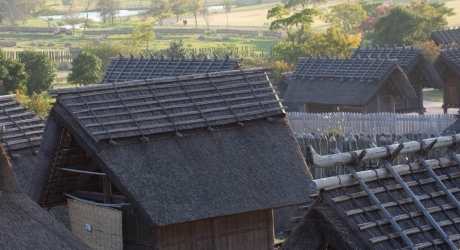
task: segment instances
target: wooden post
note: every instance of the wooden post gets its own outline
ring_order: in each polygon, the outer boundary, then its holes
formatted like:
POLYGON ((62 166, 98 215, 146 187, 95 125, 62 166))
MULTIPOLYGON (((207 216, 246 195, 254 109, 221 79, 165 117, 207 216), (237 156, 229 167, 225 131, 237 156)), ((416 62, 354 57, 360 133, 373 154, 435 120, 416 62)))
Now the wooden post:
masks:
POLYGON ((104 203, 109 203, 113 202, 111 200, 112 193, 111 182, 107 176, 103 176, 103 189, 104 199, 104 203))
POLYGON ((267 217, 267 233, 268 249, 272 250, 273 249, 274 241, 274 224, 273 213, 273 209, 268 209, 266 213, 267 217))

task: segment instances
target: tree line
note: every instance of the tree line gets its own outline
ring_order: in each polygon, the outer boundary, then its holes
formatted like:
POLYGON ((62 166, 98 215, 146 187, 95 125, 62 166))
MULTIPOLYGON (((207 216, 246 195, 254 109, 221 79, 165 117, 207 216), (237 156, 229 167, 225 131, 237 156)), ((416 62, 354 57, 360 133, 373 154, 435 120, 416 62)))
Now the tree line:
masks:
MULTIPOLYGON (((456 14, 453 9, 440 2, 429 2, 415 0, 408 4, 391 4, 380 2, 371 2, 364 0, 357 2, 346 2, 330 6, 326 12, 319 11, 316 7, 326 2, 328 0, 287 0, 284 6, 277 6, 268 11, 267 19, 271 20, 270 30, 282 30, 286 35, 286 39, 274 47, 274 60, 280 60, 286 62, 295 62, 297 57, 310 55, 335 56, 343 57, 352 53, 352 49, 365 42, 372 45, 393 46, 413 45, 422 49, 431 50, 436 49, 434 44, 427 41, 431 34, 431 31, 444 27, 448 24, 445 18, 456 14), (316 19, 321 19, 330 25, 326 32, 321 33, 313 32, 311 27, 316 19), (300 7, 304 9, 291 13, 292 8, 300 7)), ((426 50, 425 54, 433 53, 426 50)))

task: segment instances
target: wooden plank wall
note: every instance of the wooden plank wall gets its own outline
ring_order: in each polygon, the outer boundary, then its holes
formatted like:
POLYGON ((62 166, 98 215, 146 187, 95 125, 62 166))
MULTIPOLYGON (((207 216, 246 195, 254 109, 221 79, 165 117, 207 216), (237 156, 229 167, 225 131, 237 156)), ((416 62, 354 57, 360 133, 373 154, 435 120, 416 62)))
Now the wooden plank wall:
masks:
POLYGON ((130 211, 129 207, 123 207, 123 235, 124 249, 135 250, 145 250, 149 249, 162 250, 202 249, 238 250, 243 249, 262 250, 273 249, 274 236, 273 213, 271 209, 221 217, 176 224, 171 225, 155 229, 147 225, 134 211, 130 211))
POLYGON ((287 115, 293 132, 300 133, 326 133, 332 131, 338 131, 344 134, 353 134, 357 133, 376 134, 388 133, 392 134, 415 133, 431 133, 435 131, 441 132, 453 123, 456 119, 454 114, 432 114, 418 115, 387 113, 381 113, 367 114, 338 112, 330 113, 315 113, 293 112, 288 112, 287 115))

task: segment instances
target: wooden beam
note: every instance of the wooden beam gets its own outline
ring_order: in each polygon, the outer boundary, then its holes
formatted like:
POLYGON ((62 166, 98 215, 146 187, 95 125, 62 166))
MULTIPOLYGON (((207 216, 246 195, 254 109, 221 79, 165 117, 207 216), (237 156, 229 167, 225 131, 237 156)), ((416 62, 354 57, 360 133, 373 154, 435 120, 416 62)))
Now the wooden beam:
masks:
POLYGON ((77 197, 66 193, 65 195, 72 199, 76 200, 89 204, 98 206, 109 207, 121 207, 126 205, 130 205, 130 203, 114 203, 116 204, 99 203, 83 199, 77 197))
MULTIPOLYGON (((91 200, 101 202, 105 201, 104 200, 104 196, 102 193, 87 191, 76 191, 74 192, 69 192, 67 193, 71 195, 82 199, 91 200)), ((67 196, 63 194, 59 194, 61 195, 53 195, 48 197, 48 201, 53 204, 57 202, 66 202, 67 198, 67 196)), ((112 195, 111 200, 115 203, 128 203, 128 202, 127 198, 121 195, 112 195)))
MULTIPOLYGON (((353 155, 349 152, 342 153, 338 154, 321 156, 317 154, 312 146, 308 146, 306 160, 310 167, 317 168, 321 168, 332 167, 338 165, 345 165, 350 164, 354 160, 353 155)), ((399 144, 395 144, 391 145, 387 145, 386 147, 381 147, 366 149, 367 153, 363 158, 362 161, 373 160, 381 159, 387 157, 393 153, 398 148, 399 144)), ((452 136, 443 136, 435 138, 425 139, 423 141, 426 145, 430 145, 434 140, 437 140, 436 144, 431 148, 433 149, 452 146, 454 143, 452 136)), ((421 146, 419 141, 412 141, 403 143, 405 147, 401 150, 400 154, 414 153, 420 151, 421 146)), ((458 135, 454 135, 455 140, 460 140, 460 134, 456 134, 458 135)), ((362 150, 353 151, 358 155, 361 155, 362 150)))
MULTIPOLYGON (((86 184, 91 176, 92 175, 86 174, 82 174, 82 175, 76 186, 75 190, 78 191, 82 189, 86 184)), ((91 160, 87 166, 85 170, 86 171, 90 172, 94 172, 95 167, 96 169, 97 163, 92 160, 91 160)))
POLYGON ((85 174, 94 175, 99 175, 104 176, 107 174, 99 172, 95 172, 80 170, 68 168, 58 168, 58 170, 73 172, 85 174))

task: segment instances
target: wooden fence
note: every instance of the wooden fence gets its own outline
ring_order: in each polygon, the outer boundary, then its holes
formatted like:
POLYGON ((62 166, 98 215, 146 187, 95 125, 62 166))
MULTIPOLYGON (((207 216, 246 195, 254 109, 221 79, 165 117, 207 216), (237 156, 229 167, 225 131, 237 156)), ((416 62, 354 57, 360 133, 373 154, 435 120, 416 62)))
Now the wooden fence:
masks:
POLYGON ((231 34, 235 35, 250 36, 257 37, 258 35, 258 31, 243 30, 229 29, 217 29, 216 32, 218 34, 231 34))
MULTIPOLYGON (((394 134, 370 134, 358 133, 360 134, 332 135, 314 134, 296 133, 296 139, 306 160, 311 155, 307 147, 311 146, 318 155, 330 155, 339 152, 348 152, 382 146, 412 141, 416 141, 436 137, 434 133, 420 133, 394 134)), ((310 167, 310 171, 314 179, 318 179, 327 177, 340 175, 349 173, 344 165, 339 165, 334 167, 324 168, 314 168, 310 167)), ((394 165, 410 163, 415 161, 413 152, 408 154, 399 154, 392 163, 394 165)), ((363 171, 377 168, 379 162, 376 160, 362 161, 355 170, 358 171, 363 171)), ((436 159, 442 157, 447 149, 443 148, 430 150, 427 159, 436 159)))
POLYGON ((61 27, 54 27, 50 28, 46 27, 24 27, 12 26, 14 27, 8 26, 0 26, 0 32, 4 32, 25 33, 50 33, 57 34, 64 33, 68 35, 72 35, 72 30, 61 27))
MULTIPOLYGON (((81 50, 75 49, 71 49, 73 50, 68 49, 70 50, 55 50, 43 51, 37 50, 37 52, 39 52, 43 53, 47 55, 52 59, 54 63, 65 62, 71 62, 80 51, 81 50)), ((19 57, 19 53, 22 51, 10 51, 6 50, 2 52, 4 52, 8 58, 17 60, 19 57)))
POLYGON ((345 134, 350 134, 361 133, 372 134, 393 133, 397 134, 410 133, 431 133, 435 131, 441 132, 447 127, 453 123, 456 119, 454 114, 434 114, 416 115, 389 113, 363 114, 355 113, 344 113, 340 112, 332 113, 316 113, 288 112, 287 116, 290 122, 292 130, 297 133, 320 133, 337 132, 345 134))

